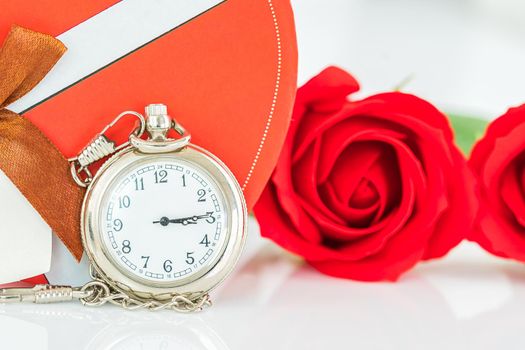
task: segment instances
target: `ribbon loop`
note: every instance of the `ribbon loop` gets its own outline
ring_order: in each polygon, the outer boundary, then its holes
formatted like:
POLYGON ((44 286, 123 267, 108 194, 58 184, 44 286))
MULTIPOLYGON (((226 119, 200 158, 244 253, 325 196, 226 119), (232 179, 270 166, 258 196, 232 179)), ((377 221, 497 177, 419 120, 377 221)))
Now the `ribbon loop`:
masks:
POLYGON ((65 52, 66 48, 60 41, 48 35, 36 32, 17 26, 13 26, 10 31, 0 51, 0 108, 3 108, 19 99, 39 83, 65 52))

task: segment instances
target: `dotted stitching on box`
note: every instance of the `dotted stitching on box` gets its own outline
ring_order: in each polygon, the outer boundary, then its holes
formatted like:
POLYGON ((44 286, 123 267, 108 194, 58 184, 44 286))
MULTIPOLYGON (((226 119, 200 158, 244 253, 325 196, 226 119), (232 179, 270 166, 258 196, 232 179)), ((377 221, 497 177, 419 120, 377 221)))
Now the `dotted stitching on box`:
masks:
POLYGON ((282 49, 281 44, 280 33, 276 15, 272 0, 268 0, 268 3, 272 16, 276 34, 277 46, 278 59, 277 60, 277 68, 276 83, 269 115, 266 123, 265 128, 256 153, 251 166, 248 173, 242 186, 242 190, 245 190, 253 174, 253 172, 257 164, 266 140, 272 121, 276 105, 279 89, 281 75, 282 61, 282 49))

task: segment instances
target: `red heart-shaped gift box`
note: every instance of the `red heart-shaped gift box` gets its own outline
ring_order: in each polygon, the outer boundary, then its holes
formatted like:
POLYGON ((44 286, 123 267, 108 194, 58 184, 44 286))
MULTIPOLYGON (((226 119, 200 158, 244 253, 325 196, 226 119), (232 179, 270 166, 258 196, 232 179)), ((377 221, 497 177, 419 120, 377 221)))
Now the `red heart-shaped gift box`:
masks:
MULTIPOLYGON (((168 105, 169 113, 192 132, 193 142, 211 151, 223 160, 234 173, 243 189, 249 209, 255 203, 274 167, 288 127, 296 89, 297 51, 292 10, 288 0, 221 0, 214 6, 118 58, 40 101, 25 108, 21 115, 31 120, 68 158, 74 156, 107 124, 119 113, 125 110, 141 111, 148 103, 164 103, 168 105)), ((0 40, 4 39, 11 25, 16 24, 33 30, 59 36, 121 3, 113 0, 101 0, 85 2, 28 0, 23 2, 9 0, 3 2, 0 14, 0 40)), ((155 1, 141 6, 156 6, 164 1, 155 1)), ((130 20, 123 17, 113 19, 124 22, 130 20)), ((44 80, 53 78, 53 70, 44 80)))

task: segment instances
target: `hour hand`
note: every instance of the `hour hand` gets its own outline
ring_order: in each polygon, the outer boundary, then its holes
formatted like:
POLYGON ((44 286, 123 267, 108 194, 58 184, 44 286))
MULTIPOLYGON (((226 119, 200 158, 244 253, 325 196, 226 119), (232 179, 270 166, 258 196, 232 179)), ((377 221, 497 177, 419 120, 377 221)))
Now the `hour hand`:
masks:
POLYGON ((162 217, 161 219, 157 221, 153 221, 154 224, 160 223, 162 226, 166 226, 170 223, 170 219, 167 217, 162 217))

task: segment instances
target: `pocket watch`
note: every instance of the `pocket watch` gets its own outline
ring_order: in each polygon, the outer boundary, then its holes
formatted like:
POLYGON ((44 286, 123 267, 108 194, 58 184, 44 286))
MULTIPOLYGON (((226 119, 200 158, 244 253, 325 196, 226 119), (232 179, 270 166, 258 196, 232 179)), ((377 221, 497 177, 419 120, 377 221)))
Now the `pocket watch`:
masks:
POLYGON ((247 209, 241 189, 234 176, 222 161, 208 151, 190 142, 191 135, 178 123, 169 117, 166 106, 162 104, 150 104, 145 109, 146 118, 137 112, 129 111, 122 113, 110 124, 76 157, 71 160, 71 173, 78 185, 87 188, 81 214, 81 234, 84 248, 90 263, 92 281, 79 288, 64 286, 38 285, 30 289, 5 290, 0 291, 0 301, 30 301, 41 303, 78 299, 86 305, 101 305, 108 302, 128 308, 169 309, 180 311, 198 311, 211 304, 208 292, 224 280, 234 267, 241 253, 246 234, 247 209), (130 135, 128 142, 118 146, 106 136, 106 132, 125 116, 137 117, 139 125, 130 135), (94 176, 88 166, 104 158, 108 158, 94 176), (171 139, 169 132, 178 136, 171 139), (147 138, 141 137, 144 132, 148 134, 147 138))

